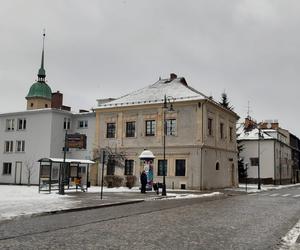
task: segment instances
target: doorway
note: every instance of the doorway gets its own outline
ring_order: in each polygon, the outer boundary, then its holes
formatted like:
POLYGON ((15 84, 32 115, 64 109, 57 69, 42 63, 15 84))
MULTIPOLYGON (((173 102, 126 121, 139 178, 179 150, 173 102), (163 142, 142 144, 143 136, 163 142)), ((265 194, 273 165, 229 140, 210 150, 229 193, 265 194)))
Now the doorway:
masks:
POLYGON ((235 167, 234 163, 232 163, 231 168, 231 184, 233 188, 235 185, 235 167))
POLYGON ((15 184, 21 184, 22 182, 22 162, 17 161, 15 164, 15 184))

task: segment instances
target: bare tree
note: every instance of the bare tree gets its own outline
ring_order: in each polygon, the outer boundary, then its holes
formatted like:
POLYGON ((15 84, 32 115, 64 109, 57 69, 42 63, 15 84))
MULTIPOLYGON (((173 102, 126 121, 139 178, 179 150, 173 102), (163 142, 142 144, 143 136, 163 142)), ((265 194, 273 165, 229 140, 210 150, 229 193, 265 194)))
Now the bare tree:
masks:
MULTIPOLYGON (((111 176, 112 174, 113 176, 115 167, 119 167, 124 168, 125 165, 126 153, 127 152, 119 150, 117 147, 113 148, 108 146, 106 147, 101 149, 103 150, 105 150, 106 157, 105 162, 106 162, 107 168, 110 173, 111 176)), ((93 153, 94 153, 93 161, 99 161, 101 157, 101 150, 100 148, 95 148, 93 153)))
POLYGON ((100 162, 104 161, 104 162, 106 166, 106 176, 104 173, 104 165, 101 166, 103 166, 101 175, 108 187, 119 187, 122 183, 124 179, 122 175, 121 173, 125 166, 125 163, 126 155, 125 151, 122 151, 116 147, 112 148, 112 147, 107 146, 104 148, 94 148, 94 155, 93 160, 96 161, 100 162), (105 159, 101 159, 103 156, 103 150, 105 153, 105 159))

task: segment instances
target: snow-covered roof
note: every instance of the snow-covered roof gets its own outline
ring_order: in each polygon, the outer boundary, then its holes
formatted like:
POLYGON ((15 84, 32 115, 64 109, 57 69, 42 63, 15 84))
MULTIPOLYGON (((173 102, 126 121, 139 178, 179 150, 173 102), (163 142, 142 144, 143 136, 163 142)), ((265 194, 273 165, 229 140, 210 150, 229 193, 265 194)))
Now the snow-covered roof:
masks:
MULTIPOLYGON (((83 159, 65 159, 65 162, 68 163, 72 163, 87 164, 91 164, 95 163, 94 161, 83 159)), ((64 161, 64 159, 62 158, 43 158, 38 161, 40 162, 54 162, 63 163, 64 161)))
POLYGON ((87 115, 92 114, 95 112, 91 111, 80 113, 66 110, 51 108, 44 108, 42 109, 35 109, 29 110, 15 111, 7 113, 0 113, 0 117, 3 117, 17 115, 31 114, 40 113, 48 113, 50 112, 61 113, 73 115, 87 115))
POLYGON ((101 104, 95 109, 105 108, 109 108, 123 106, 128 106, 146 104, 163 103, 165 94, 169 98, 176 102, 176 101, 199 100, 204 99, 208 99, 208 97, 200 92, 187 85, 186 81, 182 76, 174 79, 161 79, 155 83, 151 85, 146 87, 130 93, 112 101, 101 104))
MULTIPOLYGON (((259 129, 255 128, 249 131, 245 131, 244 128, 244 126, 240 126, 237 130, 237 140, 258 140, 258 137, 259 129)), ((275 138, 268 134, 266 131, 262 130, 261 131, 261 135, 260 139, 262 140, 266 140, 275 139, 275 138)), ((276 132, 276 130, 270 130, 269 128, 268 132, 276 132)))

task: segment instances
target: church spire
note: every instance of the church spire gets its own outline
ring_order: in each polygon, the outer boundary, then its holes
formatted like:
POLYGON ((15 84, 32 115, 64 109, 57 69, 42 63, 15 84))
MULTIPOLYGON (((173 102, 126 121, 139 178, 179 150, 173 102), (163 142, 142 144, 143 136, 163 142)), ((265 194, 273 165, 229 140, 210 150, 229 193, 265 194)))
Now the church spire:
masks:
POLYGON ((41 66, 38 72, 38 81, 41 82, 45 82, 46 73, 44 67, 44 45, 45 35, 45 31, 44 29, 43 36, 43 46, 42 53, 41 66))

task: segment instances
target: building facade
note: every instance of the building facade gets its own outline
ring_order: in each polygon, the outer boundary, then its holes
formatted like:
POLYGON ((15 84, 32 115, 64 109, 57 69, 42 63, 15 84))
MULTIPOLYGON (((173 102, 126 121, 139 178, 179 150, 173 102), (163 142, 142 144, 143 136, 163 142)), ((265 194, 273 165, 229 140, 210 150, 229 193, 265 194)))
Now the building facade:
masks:
POLYGON ((258 124, 259 129, 255 126, 248 129, 248 125, 251 124, 250 118, 246 118, 246 121, 239 128, 237 132, 238 136, 237 140, 242 149, 240 153, 240 156, 247 167, 248 181, 250 182, 257 183, 259 175, 261 183, 268 184, 284 184, 293 183, 295 176, 295 172, 293 171, 292 154, 292 149, 290 145, 290 135, 288 131, 279 127, 278 122, 263 122, 258 124))
POLYGON ((87 147, 84 149, 70 149, 67 153, 67 158, 82 159, 91 159, 93 155, 93 149, 95 125, 95 113, 92 112, 79 114, 75 114, 68 111, 53 109, 39 109, 34 110, 0 114, 0 150, 1 154, 0 161, 0 183, 21 184, 26 184, 29 182, 32 184, 38 184, 39 164, 37 161, 42 158, 63 158, 63 149, 65 141, 65 133, 79 133, 87 135, 87 147))
POLYGON ((232 187, 237 185, 237 155, 235 126, 238 116, 232 111, 223 107, 211 99, 189 86, 183 77, 178 77, 172 73, 169 79, 161 79, 156 83, 117 99, 102 103, 95 109, 96 115, 96 137, 98 148, 111 147, 126 153, 125 167, 115 174, 123 176, 134 175, 139 179, 140 174, 143 169, 143 164, 138 157, 144 149, 151 150, 155 156, 154 163, 154 182, 162 182, 163 175, 164 123, 165 125, 165 148, 166 170, 166 184, 167 188, 209 189, 214 188, 232 187), (165 97, 168 105, 174 107, 171 111, 163 108, 165 97))

